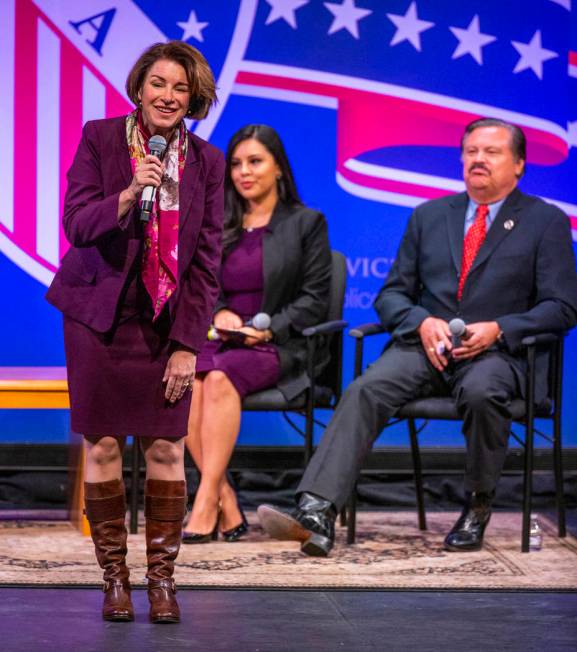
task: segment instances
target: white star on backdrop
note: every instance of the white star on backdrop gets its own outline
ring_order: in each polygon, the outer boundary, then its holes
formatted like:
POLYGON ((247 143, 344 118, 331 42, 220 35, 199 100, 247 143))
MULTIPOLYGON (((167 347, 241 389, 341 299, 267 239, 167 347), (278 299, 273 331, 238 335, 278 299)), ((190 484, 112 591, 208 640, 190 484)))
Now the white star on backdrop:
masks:
POLYGON ((518 73, 527 69, 531 69, 539 79, 543 79, 543 63, 548 60, 555 58, 559 56, 556 52, 546 49, 542 47, 541 31, 537 30, 528 44, 521 43, 516 41, 510 41, 517 52, 521 55, 513 71, 514 73, 518 73))
POLYGON ((334 18, 328 32, 329 35, 334 33, 342 29, 346 29, 349 33, 357 39, 359 39, 358 22, 373 12, 370 10, 355 7, 355 0, 344 0, 341 5, 331 2, 325 2, 324 6, 333 14, 334 18))
POLYGON ((414 46, 417 51, 421 52, 421 45, 420 34, 434 26, 433 22, 426 21, 418 19, 416 2, 414 0, 409 7, 405 15, 386 14, 393 23, 397 29, 390 43, 390 47, 407 40, 414 46))
POLYGON ((192 10, 189 15, 188 21, 181 21, 176 24, 183 30, 183 34, 181 40, 186 42, 191 37, 201 42, 203 42, 202 30, 208 26, 209 22, 199 22, 196 15, 196 11, 192 10))
POLYGON ((271 7, 271 10, 265 22, 266 25, 283 18, 293 29, 297 29, 297 25, 295 13, 298 9, 308 4, 310 0, 266 0, 271 7))
POLYGON ((479 65, 483 65, 482 48, 488 44, 496 40, 496 36, 480 33, 479 15, 475 15, 466 29, 454 27, 449 27, 450 31, 460 41, 452 56, 453 60, 468 54, 472 56, 479 65))

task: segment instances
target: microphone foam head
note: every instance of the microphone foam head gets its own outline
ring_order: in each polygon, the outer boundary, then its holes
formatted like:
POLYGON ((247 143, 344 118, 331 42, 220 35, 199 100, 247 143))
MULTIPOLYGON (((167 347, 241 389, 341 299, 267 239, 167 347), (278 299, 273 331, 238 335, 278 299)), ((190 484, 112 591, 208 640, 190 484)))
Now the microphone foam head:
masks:
POLYGON ((254 329, 261 330, 265 330, 269 328, 271 324, 271 317, 266 313, 261 312, 255 315, 252 320, 252 325, 254 329))
POLYGON ((167 141, 163 136, 159 135, 154 135, 149 139, 148 144, 149 149, 152 154, 159 157, 163 154, 167 146, 167 141))
POLYGON ((453 335, 459 337, 465 334, 466 329, 466 325, 463 320, 459 318, 455 318, 449 322, 449 328, 452 334, 453 335))

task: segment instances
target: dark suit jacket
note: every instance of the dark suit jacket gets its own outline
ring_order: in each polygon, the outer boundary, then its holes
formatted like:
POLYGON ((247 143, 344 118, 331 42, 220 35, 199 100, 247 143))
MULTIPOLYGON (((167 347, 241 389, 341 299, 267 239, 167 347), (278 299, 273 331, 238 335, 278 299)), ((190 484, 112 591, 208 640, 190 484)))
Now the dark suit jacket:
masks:
MULTIPOLYGON (((278 349, 281 366, 281 380, 278 387, 289 400, 301 392, 309 385, 304 371, 306 356, 306 342, 300 333, 306 328, 324 320, 328 309, 331 278, 331 255, 325 218, 319 212, 300 206, 291 208, 278 203, 266 229, 263 241, 263 272, 264 286, 261 310, 271 316, 271 330, 273 334, 273 343, 278 349)), ((226 307, 226 298, 221 296, 215 311, 226 307)))
MULTIPOLYGON (((524 369, 517 352, 524 336, 551 331, 565 331, 577 323, 577 274, 568 219, 560 209, 514 189, 499 211, 475 260, 466 281, 461 302, 456 301, 463 246, 465 215, 469 197, 464 193, 427 202, 414 210, 402 240, 396 260, 374 305, 383 325, 398 339, 417 339, 416 329, 428 315, 448 320, 459 317, 467 323, 481 321, 497 321, 503 331, 506 351, 520 372, 524 369)), ((546 376, 542 364, 538 379, 541 392, 545 390, 546 376)))
MULTIPOLYGON (((121 293, 129 273, 141 251, 143 233, 137 205, 119 220, 117 214, 119 195, 131 183, 132 173, 125 131, 125 117, 87 122, 76 155, 68 174, 68 187, 64 205, 63 224, 66 235, 72 246, 65 256, 47 294, 47 300, 69 317, 82 323, 99 332, 106 332, 113 326, 121 293)), ((189 134, 189 148, 179 188, 180 217, 179 228, 178 282, 176 291, 168 302, 170 317, 170 338, 198 352, 204 343, 219 289, 217 276, 220 263, 223 214, 223 190, 224 160, 221 152, 196 136, 189 134)))

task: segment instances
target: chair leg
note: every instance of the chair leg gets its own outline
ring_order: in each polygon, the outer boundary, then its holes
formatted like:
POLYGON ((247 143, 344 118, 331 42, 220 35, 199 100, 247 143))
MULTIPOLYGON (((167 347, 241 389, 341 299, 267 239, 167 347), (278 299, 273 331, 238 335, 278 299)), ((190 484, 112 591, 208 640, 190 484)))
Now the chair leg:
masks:
POLYGON ((528 368, 526 394, 526 426, 525 449, 524 472, 522 536, 521 548, 522 552, 529 553, 530 533, 530 525, 532 506, 532 479, 534 447, 534 412, 535 380, 535 347, 529 347, 527 353, 528 368))
POLYGON ((307 466, 312 456, 313 452, 314 422, 314 407, 310 387, 308 392, 305 415, 305 438, 304 461, 304 466, 307 466))
POLYGON ((558 527, 558 536, 562 538, 566 536, 566 528, 565 505, 564 497, 563 476, 562 447, 561 436, 560 419, 556 416, 554 427, 554 467, 556 494, 556 500, 558 527))
POLYGON ((133 437, 132 453, 131 460, 131 479, 130 502, 130 534, 137 534, 138 530, 138 514, 139 492, 140 460, 140 448, 138 439, 133 437))
POLYGON ((310 384, 306 393, 306 405, 305 410, 306 414, 305 437, 304 466, 307 466, 313 453, 314 443, 314 414, 315 392, 315 384, 314 365, 316 350, 316 337, 306 337, 307 356, 307 360, 306 364, 309 381, 310 384))
POLYGON ((417 432, 414 419, 408 418, 408 427, 410 436, 410 440, 414 477, 418 515, 419 530, 427 530, 426 517, 424 502, 424 492, 422 478, 422 472, 420 452, 419 448, 417 432))
POLYGON ((522 539, 522 544, 521 548, 522 552, 529 552, 530 525, 532 506, 532 481, 533 463, 534 441, 534 426, 532 414, 527 417, 525 448, 524 471, 523 504, 522 539))
POLYGON ((357 496, 357 484, 355 483, 353 490, 349 499, 348 506, 347 529, 347 544, 350 545, 355 543, 356 535, 356 518, 357 496))

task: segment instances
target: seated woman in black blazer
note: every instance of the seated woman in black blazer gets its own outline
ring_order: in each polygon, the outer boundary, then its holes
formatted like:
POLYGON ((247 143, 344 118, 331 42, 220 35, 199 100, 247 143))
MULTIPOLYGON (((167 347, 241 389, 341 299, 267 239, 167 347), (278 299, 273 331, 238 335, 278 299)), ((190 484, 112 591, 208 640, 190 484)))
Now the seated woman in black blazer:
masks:
POLYGON ((331 258, 326 221, 321 213, 307 208, 301 202, 283 145, 275 130, 265 125, 250 125, 239 130, 230 141, 226 156, 224 258, 221 274, 221 297, 216 307, 213 322, 216 329, 241 330, 246 336, 243 341, 222 333, 220 341, 208 341, 198 356, 186 444, 202 476, 191 515, 183 532, 183 543, 203 543, 217 538, 219 530, 226 541, 235 541, 246 532, 247 526, 233 489, 227 480, 226 471, 239 432, 242 398, 248 394, 277 385, 289 400, 308 386, 304 368, 306 345, 300 332, 324 319, 328 306, 331 276, 331 258), (258 330, 243 324, 260 311, 271 316, 270 329, 258 330))

